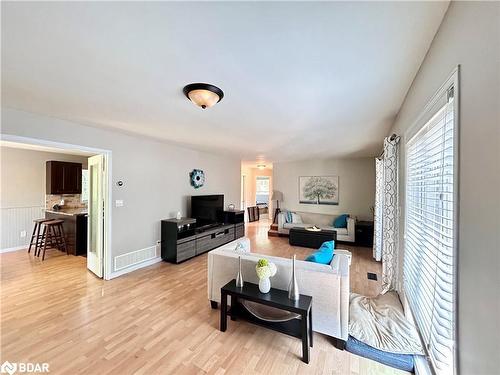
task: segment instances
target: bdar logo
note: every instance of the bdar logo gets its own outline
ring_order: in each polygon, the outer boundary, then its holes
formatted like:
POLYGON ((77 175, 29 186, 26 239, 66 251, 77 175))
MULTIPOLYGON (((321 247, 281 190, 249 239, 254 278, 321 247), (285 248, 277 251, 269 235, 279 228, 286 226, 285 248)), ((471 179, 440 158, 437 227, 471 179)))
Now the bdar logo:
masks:
POLYGON ((7 374, 12 375, 16 372, 17 368, 17 364, 15 363, 11 363, 7 361, 5 361, 0 367, 0 373, 9 373, 7 374))

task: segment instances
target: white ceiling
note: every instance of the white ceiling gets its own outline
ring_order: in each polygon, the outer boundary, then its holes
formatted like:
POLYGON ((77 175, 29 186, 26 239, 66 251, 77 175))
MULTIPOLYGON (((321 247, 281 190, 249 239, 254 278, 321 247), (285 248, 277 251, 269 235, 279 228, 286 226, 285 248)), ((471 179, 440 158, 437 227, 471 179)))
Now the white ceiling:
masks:
POLYGON ((272 162, 267 161, 263 160, 257 160, 255 161, 242 161, 241 166, 243 168, 248 168, 267 169, 272 170, 273 166, 272 162))
POLYGON ((245 160, 265 159, 275 161, 320 157, 371 156, 379 153, 383 136, 387 134, 448 6, 448 2, 197 2, 2 2, 2 101, 4 106, 31 111, 100 127, 113 128, 190 145, 196 148, 229 152, 245 160), (194 82, 209 82, 223 89, 225 97, 218 105, 204 111, 194 106, 182 94, 182 86, 194 82))
POLYGON ((36 151, 40 151, 54 153, 73 155, 88 156, 93 156, 97 154, 95 153, 81 150, 73 149, 65 149, 47 146, 25 143, 14 142, 10 141, 0 140, 0 151, 2 147, 21 149, 36 151))

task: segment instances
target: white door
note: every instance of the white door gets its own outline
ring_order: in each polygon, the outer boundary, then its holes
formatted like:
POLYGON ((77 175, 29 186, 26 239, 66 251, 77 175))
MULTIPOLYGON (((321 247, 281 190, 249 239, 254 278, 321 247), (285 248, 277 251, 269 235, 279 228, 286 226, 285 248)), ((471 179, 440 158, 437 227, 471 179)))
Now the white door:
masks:
POLYGON ((88 240, 87 263, 87 268, 99 277, 103 278, 104 236, 104 211, 105 207, 104 202, 104 188, 105 164, 104 155, 99 155, 88 158, 89 180, 89 192, 88 215, 88 240))

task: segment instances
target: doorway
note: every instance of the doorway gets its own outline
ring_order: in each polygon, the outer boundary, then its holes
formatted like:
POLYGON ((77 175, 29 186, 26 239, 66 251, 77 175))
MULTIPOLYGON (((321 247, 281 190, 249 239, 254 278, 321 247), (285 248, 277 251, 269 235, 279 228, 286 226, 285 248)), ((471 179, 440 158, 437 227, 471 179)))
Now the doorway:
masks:
MULTIPOLYGON (((36 218, 66 219, 63 225, 72 225, 72 220, 76 221, 75 232, 65 233, 72 255, 86 257, 86 261, 80 264, 86 264, 87 269, 99 278, 110 279, 111 271, 111 191, 110 187, 111 171, 111 151, 83 146, 1 134, 1 144, 2 151, 9 149, 17 149, 18 155, 25 154, 37 157, 37 163, 34 169, 37 178, 30 179, 28 174, 27 179, 39 195, 43 185, 43 203, 39 202, 41 198, 37 199, 39 207, 30 210, 23 214, 25 218, 21 232, 21 238, 24 231, 25 237, 17 240, 22 246, 6 248, 2 243, 2 252, 26 249, 30 239, 32 227, 32 220, 36 218), (62 190, 60 186, 67 185, 67 181, 60 182, 62 172, 58 170, 54 173, 54 177, 47 181, 51 169, 45 166, 50 157, 51 168, 58 164, 68 164, 79 166, 81 175, 77 176, 81 189, 70 194, 62 190), (58 185, 55 191, 50 185, 53 179, 58 185), (39 181, 43 172, 45 183, 39 181)), ((10 182, 4 180, 4 171, 2 171, 3 191, 6 184, 11 184, 13 188, 19 182, 17 173, 10 176, 10 182)), ((10 227, 2 226, 2 237, 6 231, 14 232, 14 237, 19 231, 15 220, 11 220, 10 227)), ((15 158, 11 158, 12 170, 22 170, 21 161, 15 158)), ((2 215, 4 214, 5 198, 7 193, 2 192, 2 215)), ((61 169, 68 166, 62 165, 61 169)), ((72 170, 73 175, 77 174, 72 170)))
POLYGON ((273 164, 269 162, 265 163, 261 161, 251 162, 253 161, 242 161, 241 166, 241 206, 243 210, 245 210, 246 219, 249 219, 248 211, 249 207, 253 211, 258 211, 259 217, 272 218, 271 214, 272 210, 272 202, 269 200, 273 189, 273 164))

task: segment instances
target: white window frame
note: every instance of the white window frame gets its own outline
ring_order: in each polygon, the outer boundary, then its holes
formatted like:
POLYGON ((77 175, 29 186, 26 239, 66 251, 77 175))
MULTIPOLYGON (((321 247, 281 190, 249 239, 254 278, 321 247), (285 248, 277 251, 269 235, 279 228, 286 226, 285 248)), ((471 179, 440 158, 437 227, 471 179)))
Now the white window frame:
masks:
MULTIPOLYGON (((255 179, 255 186, 256 184, 255 191, 255 195, 261 195, 257 190, 258 185, 257 181, 260 180, 267 180, 268 182, 268 201, 267 203, 269 204, 271 193, 271 183, 270 176, 258 175, 255 179)), ((257 197, 255 200, 257 201, 257 197)), ((256 203, 257 205, 257 202, 256 203)))
MULTIPOLYGON (((460 141, 460 85, 460 64, 453 71, 445 82, 437 91, 433 96, 417 119, 409 129, 404 133, 405 145, 405 165, 407 161, 406 146, 416 134, 420 131, 436 112, 436 105, 438 101, 448 90, 452 85, 454 90, 454 100, 453 105, 454 115, 453 124, 454 138, 453 145, 454 149, 453 162, 453 182, 454 188, 453 195, 454 202, 453 234, 454 232, 453 247, 453 294, 455 303, 454 307, 453 326, 453 339, 454 343, 453 352, 453 370, 455 375, 459 373, 458 362, 459 364, 458 335, 459 327, 458 312, 459 308, 458 269, 459 260, 458 256, 459 252, 459 199, 460 195, 459 174, 460 149, 459 145, 460 141)), ((416 361, 416 373, 419 374, 425 373, 430 374, 434 374, 435 372, 429 358, 426 363, 428 367, 423 366, 421 361, 416 361)), ((405 208, 404 223, 404 237, 406 242, 407 224, 407 212, 405 208)), ((413 319, 413 313, 411 312, 410 303, 404 304, 410 309, 409 314, 413 319)), ((403 297, 406 299, 404 286, 402 286, 403 297)), ((406 186, 404 192, 404 200, 406 203, 406 186)), ((403 247, 403 263, 404 261, 404 254, 405 244, 403 247)), ((407 171, 405 166, 405 184, 407 171)))

